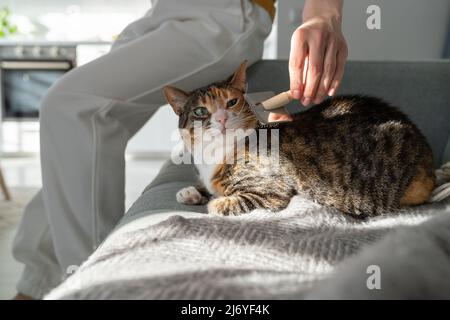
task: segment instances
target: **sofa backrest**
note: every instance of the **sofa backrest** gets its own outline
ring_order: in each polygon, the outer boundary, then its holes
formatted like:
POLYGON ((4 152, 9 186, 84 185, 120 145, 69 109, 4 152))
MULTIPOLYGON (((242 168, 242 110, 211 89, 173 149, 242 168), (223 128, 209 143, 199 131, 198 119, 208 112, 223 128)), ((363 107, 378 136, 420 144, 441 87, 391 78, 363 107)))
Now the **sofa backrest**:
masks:
MULTIPOLYGON (((338 94, 363 94, 376 96, 398 107, 410 116, 412 121, 416 123, 427 138, 433 150, 435 166, 440 165, 444 160, 449 161, 443 158, 450 156, 445 154, 450 145, 450 59, 440 61, 408 62, 351 61, 347 62, 344 78, 338 94)), ((248 71, 249 92, 266 91, 280 92, 289 89, 288 61, 284 60, 265 60, 257 63, 250 67, 248 71)), ((305 110, 302 106, 297 103, 290 103, 289 110, 305 110)))

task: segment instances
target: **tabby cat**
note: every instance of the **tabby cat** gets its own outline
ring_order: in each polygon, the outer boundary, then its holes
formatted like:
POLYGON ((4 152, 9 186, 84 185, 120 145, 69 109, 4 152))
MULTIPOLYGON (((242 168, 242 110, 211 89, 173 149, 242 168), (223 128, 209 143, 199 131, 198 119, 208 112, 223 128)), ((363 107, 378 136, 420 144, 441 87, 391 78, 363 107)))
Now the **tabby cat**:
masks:
MULTIPOLYGON (((435 185, 435 180, 431 150, 425 138, 417 127, 401 111, 374 97, 353 95, 331 98, 293 117, 291 122, 280 123, 275 126, 279 131, 278 167, 257 153, 235 155, 247 160, 251 158, 262 161, 239 161, 208 164, 202 163, 196 164, 202 185, 183 188, 176 195, 178 202, 194 205, 208 203, 208 213, 221 215, 237 215, 248 212, 256 208, 264 208, 276 211, 286 207, 294 195, 304 195, 321 204, 332 206, 345 213, 358 216, 372 216, 393 211, 403 206, 416 205, 426 202, 435 185)), ((199 145, 199 136, 195 134, 195 123, 200 123, 204 133, 214 132, 212 140, 206 144, 211 147, 215 139, 222 139, 226 133, 238 129, 256 129, 263 128, 251 111, 244 97, 246 89, 246 66, 244 62, 235 73, 227 80, 211 84, 188 93, 170 86, 163 88, 166 98, 179 118, 179 123, 184 143, 189 151, 194 154, 194 148, 205 148, 205 144, 199 145)))

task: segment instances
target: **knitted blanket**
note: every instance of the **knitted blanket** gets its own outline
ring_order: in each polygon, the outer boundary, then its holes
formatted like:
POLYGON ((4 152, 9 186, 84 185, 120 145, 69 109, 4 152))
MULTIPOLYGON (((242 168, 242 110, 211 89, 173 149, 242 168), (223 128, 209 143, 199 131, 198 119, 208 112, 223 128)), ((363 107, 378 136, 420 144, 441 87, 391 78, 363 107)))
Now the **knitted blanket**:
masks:
POLYGON ((297 196, 285 210, 276 213, 260 210, 237 217, 217 217, 204 214, 199 214, 182 217, 181 212, 165 213, 169 217, 156 224, 150 223, 142 217, 140 222, 113 233, 72 276, 47 295, 46 299, 290 299, 313 298, 450 298, 450 201, 410 208, 397 213, 365 220, 359 220, 297 196))

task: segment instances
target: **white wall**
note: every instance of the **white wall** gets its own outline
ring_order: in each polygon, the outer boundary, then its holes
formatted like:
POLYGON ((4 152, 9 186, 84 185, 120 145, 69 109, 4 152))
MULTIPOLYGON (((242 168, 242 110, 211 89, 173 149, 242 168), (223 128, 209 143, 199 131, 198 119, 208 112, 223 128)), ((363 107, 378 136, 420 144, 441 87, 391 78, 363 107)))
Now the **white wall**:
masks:
MULTIPOLYGON (((450 0, 344 0, 344 10, 343 29, 349 48, 349 59, 382 60, 409 60, 442 58, 445 41, 449 26, 450 6, 450 0), (366 26, 366 20, 368 16, 365 9, 372 4, 379 5, 381 9, 381 30, 369 30, 366 26)), ((291 34, 299 24, 299 20, 293 20, 291 11, 298 12, 299 16, 304 0, 281 0, 279 4, 278 49, 278 57, 287 58, 289 54, 289 43, 291 34)))

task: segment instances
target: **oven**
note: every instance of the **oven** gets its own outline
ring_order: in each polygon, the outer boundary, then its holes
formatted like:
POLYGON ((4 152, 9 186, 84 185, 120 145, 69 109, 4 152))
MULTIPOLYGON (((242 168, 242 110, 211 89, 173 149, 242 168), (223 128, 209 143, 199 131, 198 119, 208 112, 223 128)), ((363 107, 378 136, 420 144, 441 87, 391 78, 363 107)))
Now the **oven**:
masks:
POLYGON ((68 71, 75 67, 76 63, 76 46, 37 46, 0 46, 0 93, 1 117, 3 121, 37 121, 41 102, 46 93, 51 86, 68 71))

